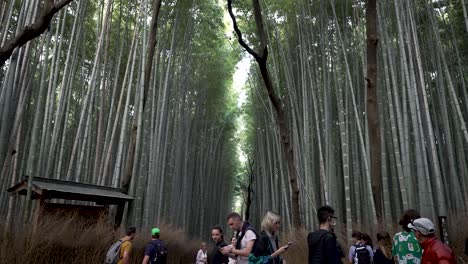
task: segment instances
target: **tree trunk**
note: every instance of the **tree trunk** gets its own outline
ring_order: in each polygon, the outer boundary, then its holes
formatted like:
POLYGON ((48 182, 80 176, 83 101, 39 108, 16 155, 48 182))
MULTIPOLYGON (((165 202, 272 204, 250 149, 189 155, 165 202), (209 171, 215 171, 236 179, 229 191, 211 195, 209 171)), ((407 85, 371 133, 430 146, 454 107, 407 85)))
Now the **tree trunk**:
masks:
POLYGON ((379 111, 377 101, 377 47, 378 43, 377 22, 376 0, 366 0, 366 19, 367 51, 367 75, 366 79, 367 83, 367 116, 369 136, 369 142, 371 166, 371 170, 372 188, 377 217, 379 219, 383 217, 382 196, 381 159, 381 145, 379 121, 379 111))
MULTIPOLYGON (((145 107, 147 99, 148 90, 151 73, 151 69, 153 64, 154 53, 157 40, 156 38, 159 14, 162 0, 153 0, 153 12, 152 16, 150 32, 149 37, 149 43, 147 47, 146 53, 146 57, 144 73, 143 96, 143 107, 142 112, 145 112, 145 107)), ((132 176, 132 173, 134 165, 136 142, 136 136, 138 131, 138 127, 135 122, 132 126, 130 140, 124 177, 122 180, 122 188, 124 193, 128 193, 132 176)), ((136 122, 137 118, 133 121, 136 122)))
POLYGON ((283 105, 274 88, 267 66, 268 51, 267 42, 259 0, 253 0, 253 4, 257 33, 261 44, 259 48, 260 52, 258 53, 249 47, 242 38, 242 34, 237 25, 236 19, 232 10, 232 0, 228 0, 228 8, 238 39, 239 44, 251 54, 255 59, 260 69, 261 74, 271 102, 276 112, 277 118, 282 144, 282 148, 287 162, 290 185, 292 189, 292 223, 294 227, 299 229, 301 226, 301 219, 299 201, 299 190, 297 180, 297 174, 294 157, 294 154, 289 127, 288 119, 283 105))
POLYGON ((245 177, 246 175, 248 179, 247 194, 246 205, 245 216, 245 220, 248 221, 249 221, 250 217, 250 209, 252 202, 252 197, 251 193, 253 192, 253 188, 254 174, 254 169, 253 160, 252 162, 250 158, 247 159, 248 163, 248 167, 247 170, 249 170, 245 173, 245 177))

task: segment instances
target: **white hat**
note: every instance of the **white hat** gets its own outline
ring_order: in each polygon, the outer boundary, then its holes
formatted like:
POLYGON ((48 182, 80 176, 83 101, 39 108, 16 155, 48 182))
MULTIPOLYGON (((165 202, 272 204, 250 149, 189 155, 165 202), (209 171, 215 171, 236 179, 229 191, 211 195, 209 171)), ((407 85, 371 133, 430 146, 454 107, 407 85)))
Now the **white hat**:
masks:
POLYGON ((434 234, 435 232, 434 223, 433 225, 432 221, 426 218, 418 218, 408 224, 408 228, 415 230, 423 234, 423 235, 427 235, 434 234))

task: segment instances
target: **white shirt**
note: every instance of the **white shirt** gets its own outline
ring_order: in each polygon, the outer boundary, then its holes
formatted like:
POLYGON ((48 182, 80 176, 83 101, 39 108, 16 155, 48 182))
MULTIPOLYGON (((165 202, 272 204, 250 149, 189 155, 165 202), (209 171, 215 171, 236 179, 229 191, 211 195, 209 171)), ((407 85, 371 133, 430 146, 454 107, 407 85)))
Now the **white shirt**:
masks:
POLYGON ((237 260, 230 257, 229 258, 229 263, 227 264, 237 264, 237 260))
POLYGON ((207 262, 207 255, 205 251, 204 253, 202 249, 200 249, 197 254, 196 263, 197 264, 206 264, 207 262))
MULTIPOLYGON (((241 249, 247 248, 246 247, 248 242, 252 240, 256 240, 257 238, 255 234, 255 233, 250 230, 247 230, 246 234, 244 236, 241 241, 241 249)), ((248 264, 248 257, 238 256, 238 264, 248 264)), ((240 235, 241 237, 241 234, 240 235)))

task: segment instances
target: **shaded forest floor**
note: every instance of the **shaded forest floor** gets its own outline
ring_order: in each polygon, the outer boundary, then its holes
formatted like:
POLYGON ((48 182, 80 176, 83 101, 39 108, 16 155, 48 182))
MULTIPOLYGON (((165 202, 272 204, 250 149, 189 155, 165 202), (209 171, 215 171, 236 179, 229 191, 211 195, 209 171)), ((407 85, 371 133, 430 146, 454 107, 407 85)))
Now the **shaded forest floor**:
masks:
MULTIPOLYGON (((116 232, 107 221, 101 220, 91 225, 78 224, 74 219, 62 219, 54 218, 42 223, 34 230, 29 226, 14 233, 4 233, 4 226, 0 226, 2 237, 0 252, 0 264, 25 263, 68 263, 76 264, 89 263, 102 263, 107 249, 113 242, 122 236, 120 232, 116 232)), ((200 244, 200 240, 191 240, 180 230, 166 224, 157 225, 162 230, 161 237, 167 244, 169 255, 169 264, 185 264, 194 263, 196 254, 200 244)), ((281 245, 291 240, 293 244, 283 257, 290 264, 307 263, 307 246, 306 242, 308 231, 281 234, 281 245)), ((468 238, 468 227, 466 227, 466 217, 459 217, 450 221, 449 237, 457 256, 458 263, 468 263, 468 258, 464 254, 465 239, 468 238)), ((141 263, 146 245, 150 239, 148 230, 138 230, 137 235, 133 243, 132 263, 141 263)), ((383 229, 378 227, 370 227, 360 228, 356 225, 356 229, 372 234, 383 229)), ((350 246, 343 242, 347 241, 345 232, 338 232, 338 238, 346 249, 350 246)), ((399 231, 398 226, 391 227, 384 229, 392 235, 399 231)))

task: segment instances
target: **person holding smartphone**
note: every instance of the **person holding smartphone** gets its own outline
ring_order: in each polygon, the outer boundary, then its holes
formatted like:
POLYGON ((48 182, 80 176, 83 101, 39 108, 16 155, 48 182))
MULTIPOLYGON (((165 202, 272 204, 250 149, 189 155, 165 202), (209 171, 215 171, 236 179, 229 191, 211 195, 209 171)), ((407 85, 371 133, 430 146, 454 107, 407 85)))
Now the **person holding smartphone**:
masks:
POLYGON ((211 231, 211 235, 212 239, 215 244, 212 251, 208 254, 208 263, 211 264, 228 264, 229 260, 228 261, 228 256, 223 255, 220 251, 221 248, 227 245, 224 240, 223 229, 219 226, 214 226, 211 231))
POLYGON ((273 264, 280 264, 285 263, 281 256, 284 252, 285 253, 291 244, 291 242, 288 242, 287 245, 280 247, 278 245, 278 232, 280 227, 280 223, 281 217, 277 214, 269 210, 265 215, 262 221, 261 226, 261 231, 259 235, 259 239, 260 243, 264 250, 263 257, 265 261, 262 263, 273 264))

